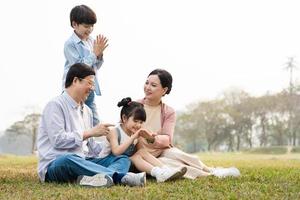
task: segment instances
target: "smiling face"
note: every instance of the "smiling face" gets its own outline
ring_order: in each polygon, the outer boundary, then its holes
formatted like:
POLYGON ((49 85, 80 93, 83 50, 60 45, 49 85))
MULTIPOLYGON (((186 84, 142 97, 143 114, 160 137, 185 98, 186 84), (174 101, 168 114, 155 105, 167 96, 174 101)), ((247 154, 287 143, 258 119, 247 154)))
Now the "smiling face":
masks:
POLYGON ((80 39, 85 41, 86 40, 87 40, 89 36, 92 32, 93 30, 93 26, 95 25, 91 24, 87 24, 83 23, 79 24, 75 22, 72 23, 72 24, 75 32, 80 39))
POLYGON ((149 75, 144 85, 144 88, 145 98, 152 101, 160 101, 163 95, 165 95, 165 94, 168 89, 167 87, 163 88, 160 81, 159 77, 156 75, 149 75))
POLYGON ((142 120, 138 120, 134 119, 134 117, 132 116, 128 118, 124 115, 123 114, 122 121, 123 125, 122 127, 124 130, 129 136, 133 134, 137 131, 142 127, 143 122, 142 120))
POLYGON ((78 85, 77 90, 78 88, 78 94, 80 95, 80 99, 84 102, 92 91, 94 90, 95 83, 94 78, 95 80, 95 76, 93 74, 82 79, 81 78, 77 78, 77 81, 76 79, 78 85))

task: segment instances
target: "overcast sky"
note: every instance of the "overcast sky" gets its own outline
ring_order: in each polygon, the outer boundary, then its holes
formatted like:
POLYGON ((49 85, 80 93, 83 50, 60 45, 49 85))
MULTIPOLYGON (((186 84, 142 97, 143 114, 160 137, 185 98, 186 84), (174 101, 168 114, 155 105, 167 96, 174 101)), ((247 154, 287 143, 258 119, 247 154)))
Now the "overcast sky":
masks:
MULTIPOLYGON (((96 98, 101 120, 109 122, 117 122, 119 115, 119 110, 116 105, 121 98, 129 96, 134 99, 143 98, 143 84, 149 72, 153 69, 158 67, 166 69, 172 73, 174 80, 173 91, 164 100, 177 110, 182 110, 189 104, 196 101, 215 98, 225 90, 231 87, 238 87, 253 95, 262 95, 268 91, 277 92, 288 86, 289 76, 288 72, 283 69, 289 57, 295 57, 298 65, 300 58, 300 3, 296 0, 213 0, 208 1, 200 0, 97 0, 89 1, 65 0, 30 0, 22 1, 10 0, 2 3, 0 15, 1 19, 1 43, 0 47, 1 55, 0 74, 1 96, 0 130, 3 130, 17 120, 21 120, 28 113, 34 111, 40 111, 50 99, 60 94, 61 90, 61 82, 64 64, 63 45, 73 31, 69 23, 69 12, 75 5, 86 4, 96 12, 98 19, 92 35, 101 33, 109 38, 109 46, 105 51, 105 62, 99 73, 99 80, 101 85, 103 96, 96 98)), ((299 69, 295 73, 295 78, 299 77, 299 69)))

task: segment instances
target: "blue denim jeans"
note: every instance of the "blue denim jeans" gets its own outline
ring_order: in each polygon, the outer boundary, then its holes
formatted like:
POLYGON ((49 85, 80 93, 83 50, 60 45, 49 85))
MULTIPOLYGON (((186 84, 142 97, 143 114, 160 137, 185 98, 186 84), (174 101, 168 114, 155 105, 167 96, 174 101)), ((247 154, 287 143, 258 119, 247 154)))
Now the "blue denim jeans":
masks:
POLYGON ((86 105, 92 110, 93 116, 93 126, 97 125, 100 122, 99 117, 97 110, 97 108, 95 102, 95 93, 93 90, 89 95, 85 102, 86 105))
POLYGON ((83 158, 75 154, 67 154, 59 157, 51 163, 48 167, 45 180, 47 182, 52 182, 52 181, 60 183, 67 182, 72 182, 76 181, 78 176, 83 175, 92 176, 98 174, 104 174, 108 175, 113 178, 114 183, 120 183, 122 178, 128 171, 131 163, 130 159, 126 156, 118 156, 110 155, 104 158, 83 158))

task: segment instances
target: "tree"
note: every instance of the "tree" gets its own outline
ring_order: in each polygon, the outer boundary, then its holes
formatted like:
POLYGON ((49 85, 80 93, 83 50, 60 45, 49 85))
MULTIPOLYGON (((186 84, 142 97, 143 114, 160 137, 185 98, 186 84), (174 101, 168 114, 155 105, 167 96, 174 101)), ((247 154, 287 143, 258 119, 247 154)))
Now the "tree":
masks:
MULTIPOLYGON (((224 97, 223 96, 225 103, 226 101, 226 109, 225 107, 226 112, 231 119, 231 127, 229 131, 230 133, 230 145, 234 145, 232 141, 236 141, 236 150, 239 151, 241 147, 243 140, 247 141, 250 145, 251 147, 252 145, 252 134, 251 136, 253 122, 252 121, 252 111, 250 95, 244 91, 240 89, 234 88, 235 89, 228 90, 223 93, 224 97), (232 138, 231 137, 235 137, 236 139, 232 138)), ((229 150, 233 152, 234 148, 230 146, 229 150)))
POLYGON ((41 114, 36 113, 32 113, 32 114, 27 115, 24 120, 24 124, 25 128, 29 130, 32 135, 32 145, 31 152, 34 153, 36 149, 36 141, 38 128, 40 120, 41 114))
POLYGON ((33 114, 26 115, 24 119, 25 120, 18 121, 13 124, 7 129, 6 129, 4 134, 2 137, 3 146, 5 146, 5 149, 1 149, 5 152, 19 154, 34 153, 36 149, 36 140, 39 123, 39 122, 41 115, 37 113, 31 113, 33 114), (19 145, 22 144, 21 146, 19 145))

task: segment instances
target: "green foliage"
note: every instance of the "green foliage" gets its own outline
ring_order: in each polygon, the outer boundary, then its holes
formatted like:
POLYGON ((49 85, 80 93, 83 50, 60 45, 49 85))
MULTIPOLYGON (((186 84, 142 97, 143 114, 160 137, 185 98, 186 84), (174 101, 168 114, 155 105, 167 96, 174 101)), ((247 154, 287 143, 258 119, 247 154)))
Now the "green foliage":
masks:
POLYGON ((0 144, 2 153, 8 153, 20 155, 24 155, 33 154, 36 149, 36 141, 39 123, 41 115, 41 114, 36 113, 32 113, 25 116, 24 120, 18 121, 13 124, 6 130, 4 134, 0 139, 0 144))
POLYGON ((39 183, 36 171, 37 159, 34 157, 0 156, 0 199, 45 199, 49 200, 54 199, 68 199, 72 200, 97 199, 166 199, 273 199, 300 199, 300 167, 299 154, 279 155, 259 155, 236 153, 227 154, 217 153, 204 153, 198 155, 204 163, 215 166, 223 166, 227 167, 234 165, 240 169, 242 176, 238 178, 229 178, 221 179, 214 177, 201 178, 194 180, 183 179, 173 182, 157 183, 152 179, 147 180, 147 186, 142 188, 136 187, 114 186, 110 188, 87 188, 72 184, 39 183))
POLYGON ((249 149, 244 151, 245 152, 257 154, 283 154, 287 153, 287 147, 285 146, 274 146, 270 147, 261 147, 249 149))
POLYGON ((291 153, 300 153, 300 147, 294 147, 291 149, 291 153))
POLYGON ((177 123, 175 129, 175 142, 189 150, 195 152, 204 149, 209 151, 213 150, 216 151, 221 150, 234 151, 238 151, 242 149, 258 146, 266 147, 267 146, 281 146, 291 144, 296 145, 297 140, 300 140, 300 91, 291 94, 285 90, 276 94, 268 94, 258 97, 252 97, 242 90, 235 89, 224 92, 220 98, 214 100, 195 103, 187 107, 186 111, 178 114, 177 123))

